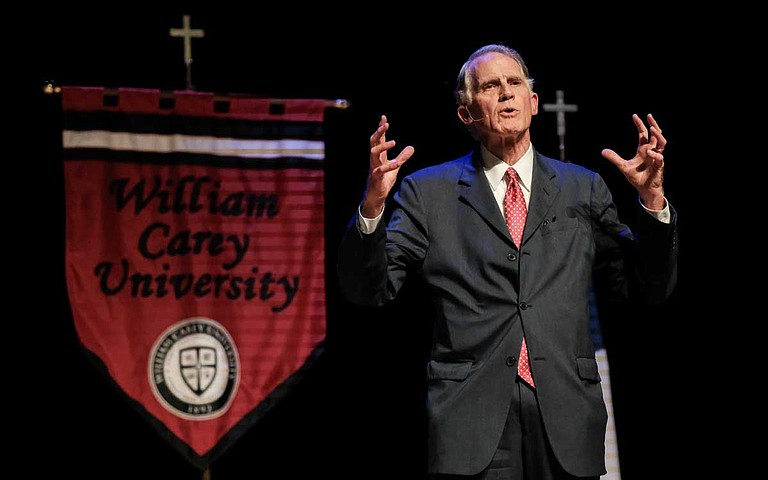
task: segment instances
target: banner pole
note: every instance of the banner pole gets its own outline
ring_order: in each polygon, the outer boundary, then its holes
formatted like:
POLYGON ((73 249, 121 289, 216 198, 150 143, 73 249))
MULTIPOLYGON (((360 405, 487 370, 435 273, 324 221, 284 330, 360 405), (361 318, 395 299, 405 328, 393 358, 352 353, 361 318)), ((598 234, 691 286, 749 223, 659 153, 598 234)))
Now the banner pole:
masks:
MULTIPOLYGON (((349 100, 341 98, 337 99, 325 99, 325 106, 329 108, 343 109, 347 109, 351 106, 349 100)), ((41 89, 42 93, 51 95, 54 94, 60 94, 62 87, 51 80, 43 82, 41 89)), ((215 96, 215 100, 225 102, 229 101, 233 98, 264 98, 254 95, 237 94, 237 95, 220 94, 215 96)), ((290 99, 282 98, 269 98, 270 102, 274 104, 281 104, 290 99)), ((175 93, 171 91, 161 91, 160 98, 172 98, 175 93)), ((104 88, 105 95, 117 94, 117 89, 104 88)))

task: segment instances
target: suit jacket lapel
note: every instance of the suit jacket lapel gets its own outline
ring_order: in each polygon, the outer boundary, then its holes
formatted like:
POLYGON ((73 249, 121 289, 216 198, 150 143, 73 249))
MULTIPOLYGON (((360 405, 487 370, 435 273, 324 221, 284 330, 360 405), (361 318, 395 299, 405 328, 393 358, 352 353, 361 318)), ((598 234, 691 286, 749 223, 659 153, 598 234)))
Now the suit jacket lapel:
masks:
POLYGON ((479 148, 464 158, 465 164, 458 180, 459 200, 465 202, 477 212, 486 222, 494 230, 510 244, 514 245, 502 214, 491 192, 490 186, 481 166, 479 148))
MULTIPOLYGON (((467 203, 500 235, 510 244, 514 244, 502 214, 491 193, 490 187, 481 166, 479 149, 464 157, 465 163, 458 180, 459 200, 467 203)), ((544 157, 534 151, 534 164, 528 215, 526 221, 523 238, 523 245, 539 227, 560 191, 559 187, 556 181, 556 172, 544 157)))
POLYGON ((533 174, 528 214, 524 231, 522 243, 524 244, 531 235, 538 229, 558 194, 560 189, 556 181, 556 172, 543 156, 535 151, 534 156, 533 174))

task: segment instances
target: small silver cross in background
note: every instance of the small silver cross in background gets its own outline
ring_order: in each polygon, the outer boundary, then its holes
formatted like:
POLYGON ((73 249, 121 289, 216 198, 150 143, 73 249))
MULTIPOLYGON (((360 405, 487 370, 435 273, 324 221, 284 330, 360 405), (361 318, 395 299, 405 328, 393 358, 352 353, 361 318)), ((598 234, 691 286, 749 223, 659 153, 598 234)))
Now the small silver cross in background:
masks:
POLYGON ((565 161, 565 135, 566 131, 565 124, 565 112, 576 112, 578 108, 576 104, 564 104, 564 90, 556 90, 556 103, 552 104, 544 104, 543 107, 544 111, 557 113, 557 133, 559 137, 560 160, 565 161))

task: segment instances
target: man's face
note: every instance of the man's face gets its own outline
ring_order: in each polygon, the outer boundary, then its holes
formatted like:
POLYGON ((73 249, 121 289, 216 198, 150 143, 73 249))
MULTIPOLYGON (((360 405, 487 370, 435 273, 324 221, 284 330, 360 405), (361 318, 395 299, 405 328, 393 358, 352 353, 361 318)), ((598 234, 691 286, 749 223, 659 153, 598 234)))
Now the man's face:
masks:
POLYGON ((520 65, 514 59, 502 54, 493 52, 482 56, 475 60, 474 71, 477 86, 473 94, 473 102, 468 107, 473 118, 478 120, 473 123, 480 138, 513 136, 517 137, 527 131, 530 126, 532 116, 538 114, 538 95, 530 90, 520 65))

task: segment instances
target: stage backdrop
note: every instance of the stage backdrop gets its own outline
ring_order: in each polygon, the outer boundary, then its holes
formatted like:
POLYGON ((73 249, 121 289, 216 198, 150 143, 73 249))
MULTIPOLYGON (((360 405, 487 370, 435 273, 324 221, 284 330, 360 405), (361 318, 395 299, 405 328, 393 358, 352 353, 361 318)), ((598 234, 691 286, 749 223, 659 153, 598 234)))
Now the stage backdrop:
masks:
POLYGON ((323 118, 326 100, 276 100, 231 96, 218 100, 213 94, 188 91, 162 94, 159 90, 64 87, 62 91, 64 172, 66 203, 66 281, 76 332, 87 353, 164 438, 203 470, 286 394, 321 352, 326 332, 324 214, 324 159, 323 118))

